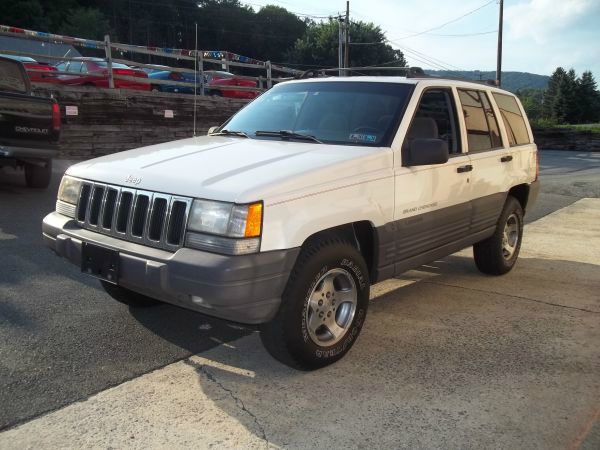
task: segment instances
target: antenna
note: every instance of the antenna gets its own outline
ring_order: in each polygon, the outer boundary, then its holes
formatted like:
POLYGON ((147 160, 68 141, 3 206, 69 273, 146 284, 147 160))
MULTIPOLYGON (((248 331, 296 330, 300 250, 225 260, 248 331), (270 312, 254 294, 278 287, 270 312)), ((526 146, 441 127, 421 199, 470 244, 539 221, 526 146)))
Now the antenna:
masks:
POLYGON ((194 99, 193 122, 193 136, 196 137, 196 110, 197 88, 197 80, 198 74, 197 70, 198 54, 198 32, 197 21, 195 24, 195 47, 194 70, 194 99))

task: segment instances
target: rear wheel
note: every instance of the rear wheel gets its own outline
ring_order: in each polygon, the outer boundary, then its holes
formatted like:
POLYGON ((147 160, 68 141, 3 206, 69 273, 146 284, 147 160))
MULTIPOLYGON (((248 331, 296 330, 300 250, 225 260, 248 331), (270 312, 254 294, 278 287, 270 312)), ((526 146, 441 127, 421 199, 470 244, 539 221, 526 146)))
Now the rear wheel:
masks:
POLYGON ((475 263, 479 270, 484 273, 492 275, 501 275, 510 271, 514 266, 517 260, 520 250, 523 232, 523 210, 518 200, 511 196, 509 196, 506 201, 505 205, 498 222, 497 227, 493 235, 489 238, 474 245, 473 247, 475 263))
POLYGON ((51 179, 52 169, 52 160, 45 160, 47 161, 42 161, 38 164, 29 163, 25 163, 24 169, 25 173, 25 178, 27 186, 31 188, 47 188, 50 183, 51 179))
POLYGON ((281 306, 276 316, 271 322, 261 325, 261 339, 265 347, 273 357, 287 365, 302 370, 311 370, 326 366, 340 359, 350 350, 361 330, 367 313, 370 286, 367 267, 361 254, 350 242, 335 235, 331 235, 308 243, 301 252, 283 293, 281 306))
POLYGON ((160 304, 161 302, 157 300, 138 293, 117 285, 106 282, 101 280, 100 282, 103 288, 114 300, 132 307, 148 307, 160 304))

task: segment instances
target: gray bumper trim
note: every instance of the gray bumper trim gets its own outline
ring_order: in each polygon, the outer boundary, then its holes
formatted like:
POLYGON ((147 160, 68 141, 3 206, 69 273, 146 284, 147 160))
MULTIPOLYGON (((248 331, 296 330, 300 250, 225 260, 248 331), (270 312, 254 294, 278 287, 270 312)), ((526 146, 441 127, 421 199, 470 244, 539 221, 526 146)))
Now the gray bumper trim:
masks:
POLYGON ((4 145, 0 144, 0 157, 15 158, 15 159, 26 158, 31 158, 50 159, 55 158, 58 154, 58 148, 55 146, 49 145, 43 148, 19 147, 4 145))
POLYGON ((535 205, 536 204, 540 189, 540 184, 539 179, 532 182, 529 187, 528 197, 526 205, 526 210, 531 210, 535 205))
POLYGON ((80 228, 73 219, 54 212, 44 218, 42 229, 45 243, 59 255, 79 266, 81 262, 81 247, 83 240, 120 251, 120 275, 119 284, 124 287, 160 300, 217 317, 243 323, 254 324, 266 322, 273 318, 279 307, 283 291, 300 249, 281 250, 242 256, 227 256, 183 248, 173 253, 128 242, 80 228))

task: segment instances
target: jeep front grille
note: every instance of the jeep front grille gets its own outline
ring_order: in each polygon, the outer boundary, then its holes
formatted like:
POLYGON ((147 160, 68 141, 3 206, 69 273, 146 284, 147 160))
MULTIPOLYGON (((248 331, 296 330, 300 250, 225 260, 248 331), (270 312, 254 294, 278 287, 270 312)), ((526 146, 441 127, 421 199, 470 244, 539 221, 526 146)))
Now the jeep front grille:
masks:
POLYGON ((100 183, 84 182, 81 188, 75 216, 80 226, 86 229, 128 241, 172 251, 176 250, 183 245, 185 229, 192 199, 188 198, 153 192, 128 188, 100 183))

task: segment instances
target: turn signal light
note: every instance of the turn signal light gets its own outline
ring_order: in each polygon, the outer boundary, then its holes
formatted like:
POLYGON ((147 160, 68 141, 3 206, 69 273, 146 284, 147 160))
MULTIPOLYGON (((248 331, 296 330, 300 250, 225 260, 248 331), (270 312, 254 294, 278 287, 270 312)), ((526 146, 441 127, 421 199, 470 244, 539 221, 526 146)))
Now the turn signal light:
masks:
POLYGON ((244 237, 257 237, 261 235, 262 219, 262 203, 255 203, 248 206, 248 211, 245 230, 244 237))

